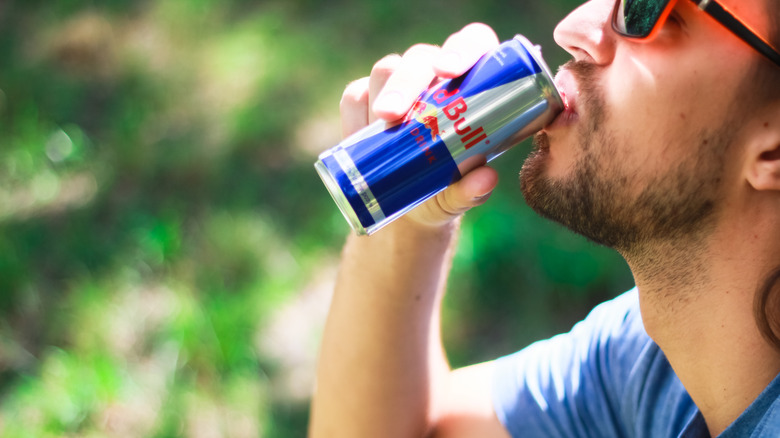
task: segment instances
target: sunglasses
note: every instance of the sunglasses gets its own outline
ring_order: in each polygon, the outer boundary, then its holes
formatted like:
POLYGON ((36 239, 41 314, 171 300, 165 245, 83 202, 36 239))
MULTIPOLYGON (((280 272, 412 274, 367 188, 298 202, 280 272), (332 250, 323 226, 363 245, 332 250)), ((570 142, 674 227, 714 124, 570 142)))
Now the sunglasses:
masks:
MULTIPOLYGON (((618 34, 632 39, 649 40, 659 31, 675 4, 677 0, 616 0, 612 20, 612 27, 618 34)), ((690 0, 734 34, 777 65, 780 66, 780 53, 766 41, 755 33, 745 24, 734 16, 715 0, 690 0)))

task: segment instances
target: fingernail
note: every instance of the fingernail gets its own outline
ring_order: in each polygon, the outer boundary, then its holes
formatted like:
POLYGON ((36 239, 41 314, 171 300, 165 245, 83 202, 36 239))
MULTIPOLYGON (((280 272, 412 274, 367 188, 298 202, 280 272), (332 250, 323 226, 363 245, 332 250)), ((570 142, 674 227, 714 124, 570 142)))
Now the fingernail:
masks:
POLYGON ((445 70, 451 72, 457 72, 461 70, 462 66, 462 58, 460 53, 450 50, 448 50, 441 53, 436 61, 436 66, 441 70, 445 70))
POLYGON ((402 93, 396 91, 390 91, 392 92, 383 93, 374 103, 373 108, 375 112, 392 113, 398 113, 403 112, 402 106, 404 105, 402 93))
POLYGON ((491 191, 485 194, 478 196, 472 198, 472 201, 481 201, 486 200, 491 196, 493 191, 491 189, 491 191))

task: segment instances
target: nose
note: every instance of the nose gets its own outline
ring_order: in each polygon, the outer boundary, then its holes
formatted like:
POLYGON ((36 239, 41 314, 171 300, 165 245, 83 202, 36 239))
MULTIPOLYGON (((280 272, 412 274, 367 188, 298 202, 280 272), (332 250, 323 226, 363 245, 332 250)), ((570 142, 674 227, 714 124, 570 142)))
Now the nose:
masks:
POLYGON ((554 33, 555 42, 572 55, 576 61, 592 62, 598 65, 607 65, 613 60, 617 41, 617 36, 611 28, 611 21, 615 0, 592 0, 583 4, 572 12, 563 20, 557 26, 554 33))

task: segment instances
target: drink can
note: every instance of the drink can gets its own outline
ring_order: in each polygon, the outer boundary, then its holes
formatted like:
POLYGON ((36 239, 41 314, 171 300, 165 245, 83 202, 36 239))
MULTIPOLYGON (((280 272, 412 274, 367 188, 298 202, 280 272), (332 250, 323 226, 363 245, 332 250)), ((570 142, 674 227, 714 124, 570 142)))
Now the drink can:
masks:
POLYGON ((376 121, 320 155, 315 168, 352 229, 359 235, 371 234, 438 193, 476 167, 490 161, 548 124, 564 109, 564 103, 538 47, 533 45, 523 35, 518 35, 482 57, 473 68, 458 78, 439 82, 421 95, 405 118, 391 127, 384 121, 376 121))

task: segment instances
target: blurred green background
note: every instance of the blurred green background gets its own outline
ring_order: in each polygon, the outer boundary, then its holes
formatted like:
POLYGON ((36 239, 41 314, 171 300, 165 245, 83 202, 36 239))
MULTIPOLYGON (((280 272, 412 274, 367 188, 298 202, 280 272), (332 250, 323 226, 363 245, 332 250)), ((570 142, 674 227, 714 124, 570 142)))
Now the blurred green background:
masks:
MULTIPOLYGON (((317 350, 342 242, 349 229, 312 168, 317 154, 339 140, 338 102, 345 84, 368 73, 375 59, 418 42, 439 43, 471 20, 493 25, 503 40, 521 32, 544 47, 549 64, 556 67, 568 58, 552 41, 552 29, 579 1, 453 1, 171 0, 29 0, 0 2, 0 435, 4 437, 299 437, 305 434, 317 350)), ((621 258, 536 217, 523 203, 515 175, 530 147, 528 142, 495 161, 503 180, 488 205, 466 216, 445 310, 445 342, 455 367, 509 353, 532 341, 567 329, 597 302, 631 287, 631 277, 621 258)))

